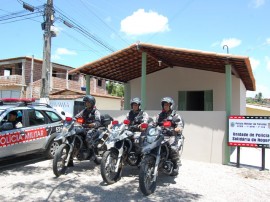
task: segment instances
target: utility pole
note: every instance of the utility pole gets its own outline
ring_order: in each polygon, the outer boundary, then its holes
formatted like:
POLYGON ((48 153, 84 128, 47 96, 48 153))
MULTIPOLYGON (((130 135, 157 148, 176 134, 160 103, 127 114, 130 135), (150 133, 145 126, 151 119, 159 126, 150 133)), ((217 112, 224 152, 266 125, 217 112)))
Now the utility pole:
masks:
POLYGON ((53 0, 47 0, 47 4, 45 5, 44 14, 45 22, 42 23, 42 28, 44 31, 44 40, 43 55, 42 74, 41 86, 40 97, 40 101, 43 102, 47 103, 49 102, 50 84, 51 74, 50 76, 51 68, 51 37, 55 36, 53 32, 51 32, 51 27, 53 24, 54 17, 53 4, 53 0))

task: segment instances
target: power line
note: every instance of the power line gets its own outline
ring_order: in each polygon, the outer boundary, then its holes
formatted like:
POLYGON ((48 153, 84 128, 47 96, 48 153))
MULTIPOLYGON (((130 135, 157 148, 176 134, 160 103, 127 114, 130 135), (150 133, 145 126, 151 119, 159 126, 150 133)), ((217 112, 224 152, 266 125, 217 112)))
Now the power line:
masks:
POLYGON ((6 24, 13 23, 19 21, 25 20, 29 20, 29 19, 37 22, 41 22, 40 21, 34 20, 32 19, 35 18, 40 17, 42 15, 40 14, 41 15, 26 18, 20 19, 15 20, 1 23, 0 24, 6 24))
POLYGON ((63 31, 61 32, 67 35, 67 36, 71 38, 78 43, 79 43, 84 46, 88 48, 89 48, 89 50, 81 50, 78 51, 88 51, 88 53, 90 49, 90 51, 91 51, 98 56, 102 56, 102 55, 98 53, 98 51, 94 49, 90 46, 86 44, 86 43, 81 41, 77 38, 69 34, 68 33, 68 32, 63 31))
POLYGON ((128 45, 130 44, 124 39, 112 28, 106 23, 92 10, 81 0, 80 1, 89 12, 90 12, 98 19, 107 27, 114 33, 125 43, 128 45))
POLYGON ((33 13, 28 13, 20 15, 17 15, 13 13, 9 15, 1 16, 0 17, 0 21, 4 21, 16 18, 19 18, 32 15, 39 14, 40 14, 40 12, 37 12, 33 13))
POLYGON ((115 52, 115 49, 113 48, 101 39, 100 39, 96 36, 92 34, 82 26, 77 23, 73 20, 71 19, 60 11, 60 9, 55 9, 56 12, 60 15, 59 19, 66 25, 82 34, 83 35, 87 38, 110 51, 111 52, 115 52))

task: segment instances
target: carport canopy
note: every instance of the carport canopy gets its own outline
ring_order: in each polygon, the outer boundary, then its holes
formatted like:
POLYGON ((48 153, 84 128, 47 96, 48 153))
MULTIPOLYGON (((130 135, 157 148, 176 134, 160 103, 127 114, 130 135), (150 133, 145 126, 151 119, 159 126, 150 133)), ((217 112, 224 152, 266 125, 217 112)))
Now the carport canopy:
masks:
POLYGON ((142 54, 143 52, 147 54, 146 70, 146 74, 150 74, 163 69, 177 67, 190 68, 221 73, 225 73, 225 65, 229 63, 232 67, 232 74, 241 79, 243 82, 247 90, 256 91, 255 82, 250 63, 249 58, 245 56, 237 56, 229 54, 221 54, 210 52, 206 52, 195 50, 190 50, 142 43, 134 44, 124 49, 120 50, 102 58, 84 65, 68 72, 69 74, 80 73, 108 80, 116 81, 125 83, 131 80, 141 77, 142 65, 142 54))

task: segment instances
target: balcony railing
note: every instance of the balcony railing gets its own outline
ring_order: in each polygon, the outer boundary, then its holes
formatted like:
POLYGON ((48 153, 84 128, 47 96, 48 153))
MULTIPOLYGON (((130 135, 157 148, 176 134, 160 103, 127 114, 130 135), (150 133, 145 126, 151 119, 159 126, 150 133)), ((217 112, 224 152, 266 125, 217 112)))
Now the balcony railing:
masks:
POLYGON ((0 76, 0 85, 3 86, 21 85, 26 85, 23 82, 22 76, 20 75, 11 75, 9 76, 0 76))

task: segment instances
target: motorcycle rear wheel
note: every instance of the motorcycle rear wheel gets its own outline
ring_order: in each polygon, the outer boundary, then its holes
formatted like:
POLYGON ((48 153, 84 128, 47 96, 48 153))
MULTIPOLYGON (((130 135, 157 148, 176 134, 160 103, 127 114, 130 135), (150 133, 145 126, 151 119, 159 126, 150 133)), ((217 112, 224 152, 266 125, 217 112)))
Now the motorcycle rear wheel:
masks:
POLYGON ((67 168, 67 166, 65 166, 67 157, 68 157, 69 147, 65 144, 61 144, 63 145, 60 145, 56 152, 56 153, 53 160, 53 171, 56 177, 58 177, 66 172, 67 168))
POLYGON ((101 174, 104 181, 108 184, 112 184, 120 180, 121 178, 122 170, 121 161, 117 172, 115 172, 115 168, 117 161, 118 156, 116 152, 112 151, 106 151, 103 155, 101 162, 101 174))
POLYGON ((152 156, 146 156, 142 161, 141 163, 139 175, 139 186, 142 193, 146 196, 150 195, 151 194, 155 191, 156 187, 156 179, 154 182, 154 175, 155 162, 155 158, 152 156))

